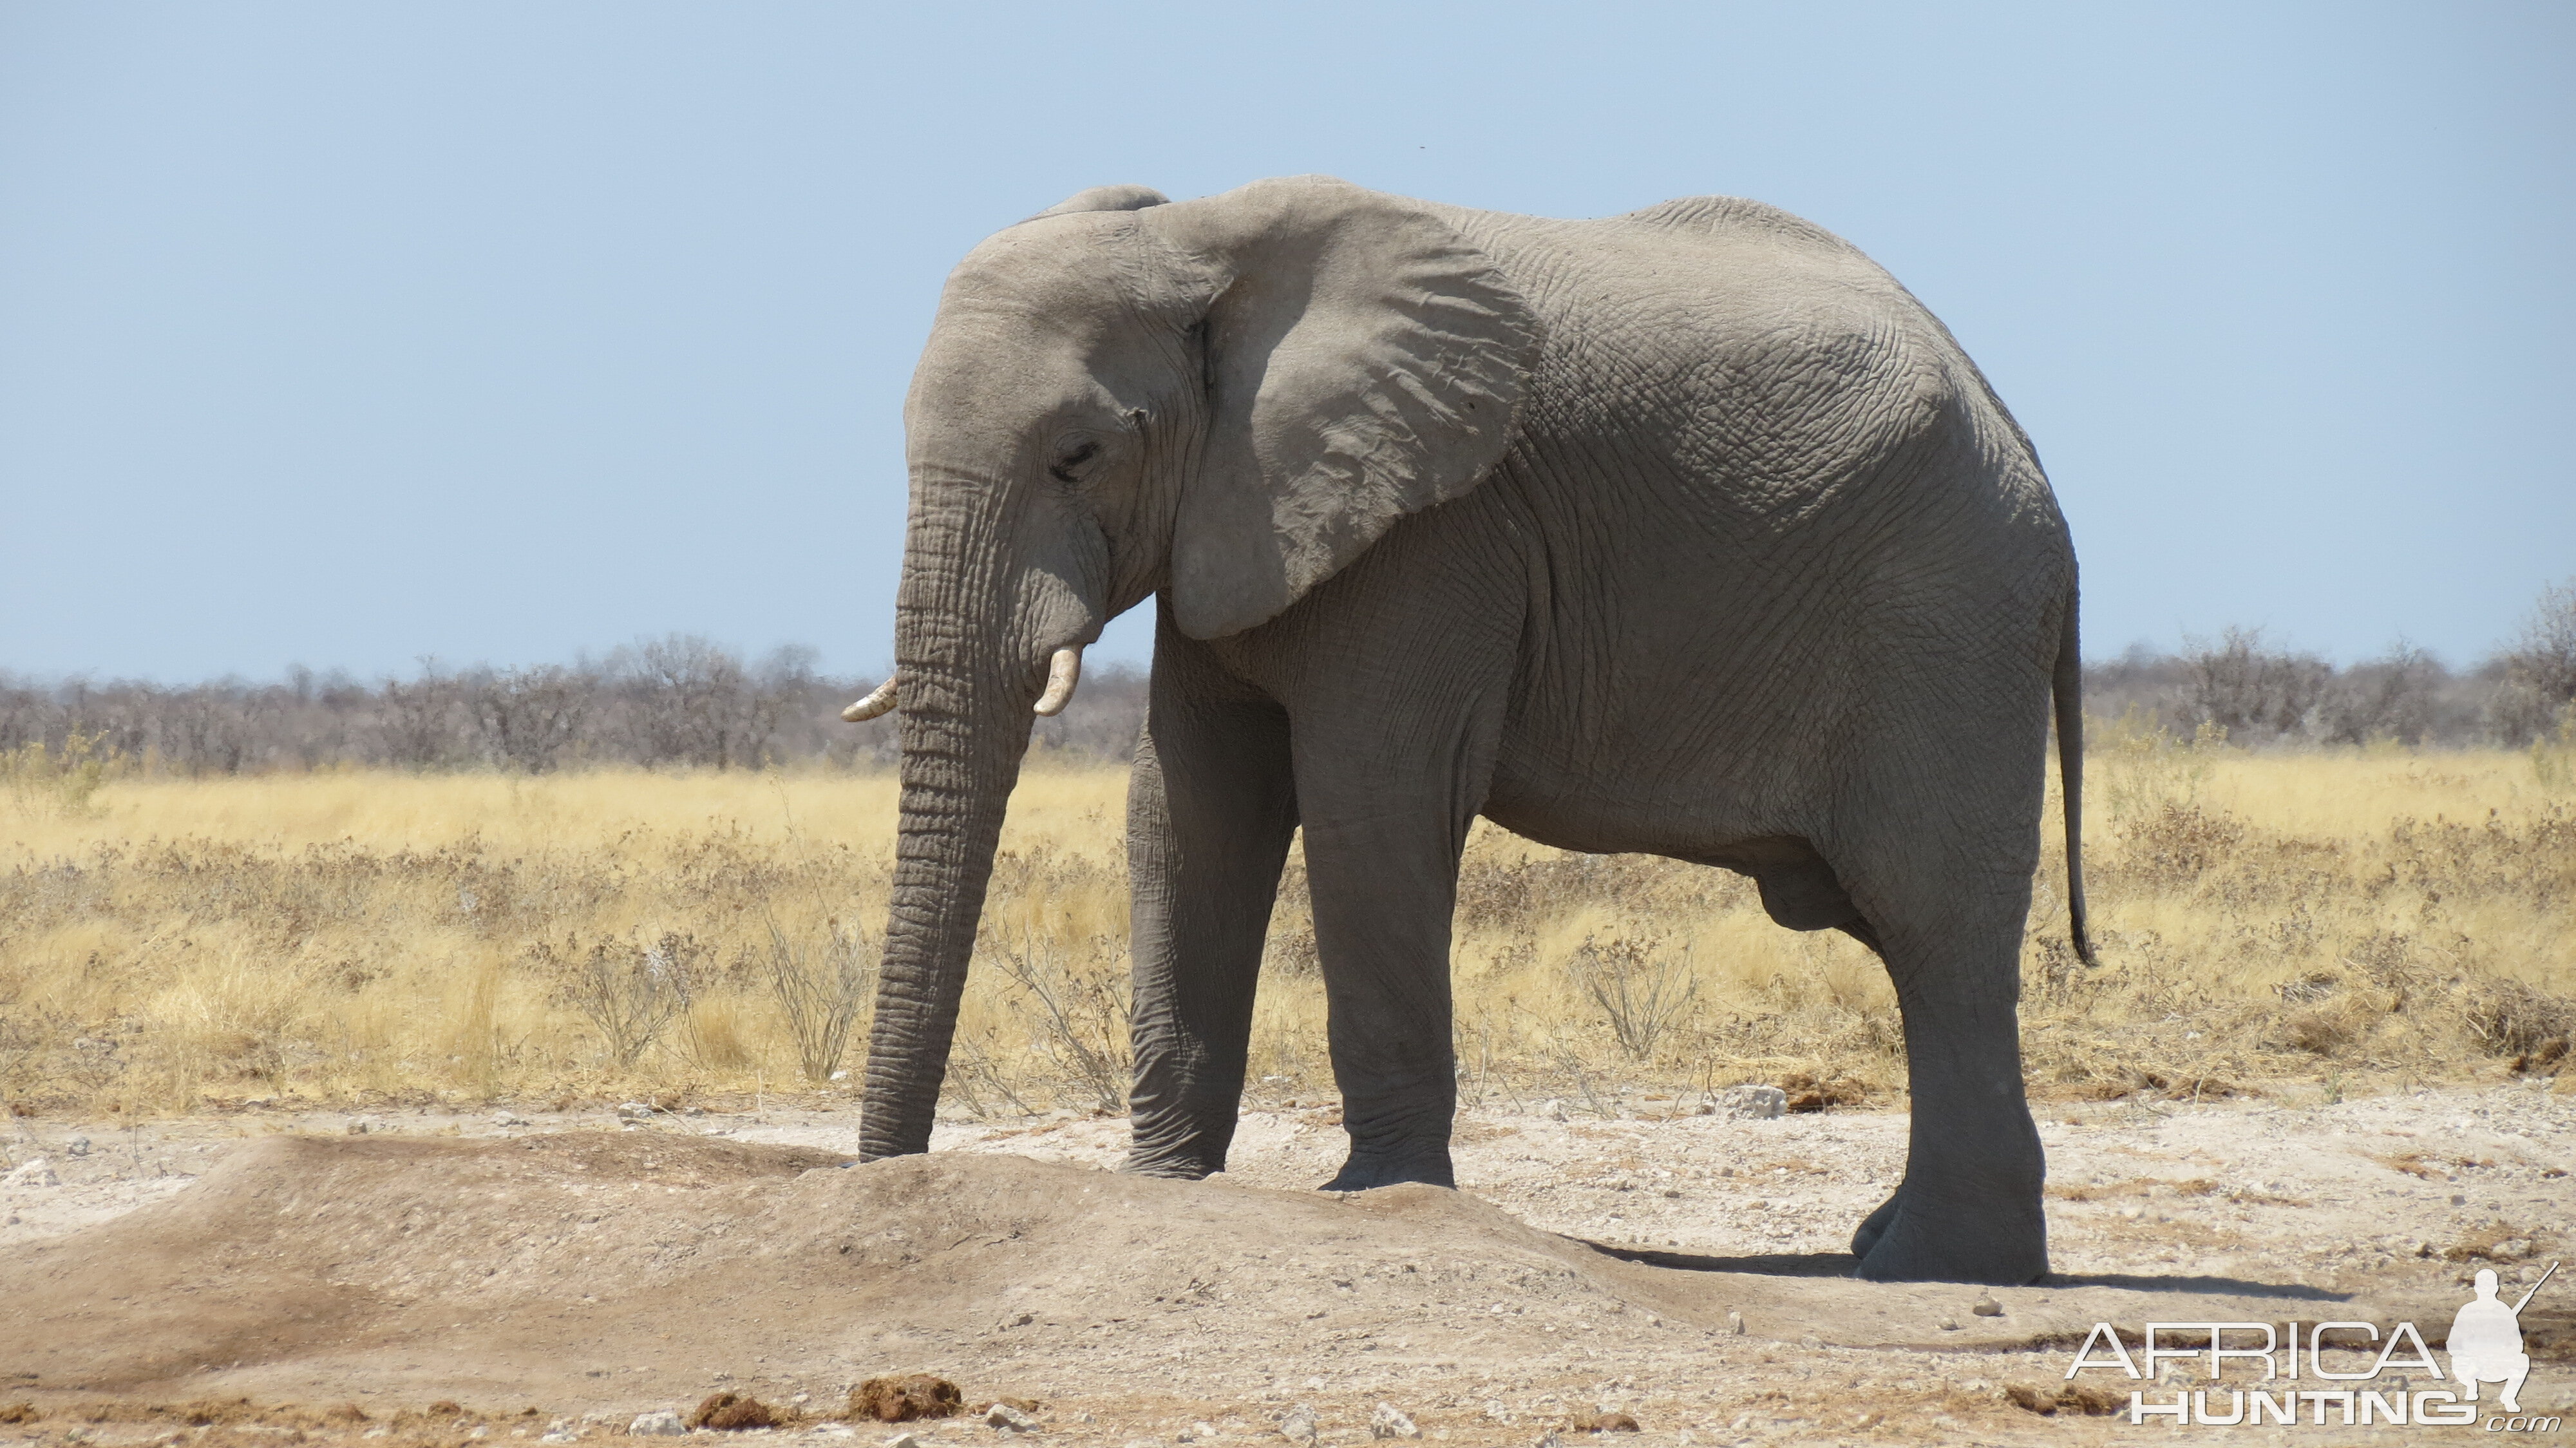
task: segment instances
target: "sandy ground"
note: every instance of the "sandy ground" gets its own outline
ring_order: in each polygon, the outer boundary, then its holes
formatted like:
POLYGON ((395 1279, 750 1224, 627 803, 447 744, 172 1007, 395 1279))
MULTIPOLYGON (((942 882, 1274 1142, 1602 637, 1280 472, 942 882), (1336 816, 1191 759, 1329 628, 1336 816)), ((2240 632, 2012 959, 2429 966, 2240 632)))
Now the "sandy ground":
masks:
MULTIPOLYGON (((604 1437, 638 1414, 736 1390, 807 1415, 788 1435, 882 1443, 898 1429, 837 1421, 849 1387, 877 1373, 928 1370, 957 1381, 970 1401, 1033 1399, 1042 1437, 1114 1445, 1268 1441, 1302 1405, 1321 1443, 1364 1441, 1382 1404, 1437 1441, 1533 1445, 1615 1410, 1641 1423, 1637 1444, 2094 1441, 2171 1428, 2015 1406, 2009 1388, 2054 1390, 2092 1322, 2415 1320, 2437 1345, 2477 1266, 2494 1265, 2513 1297, 2569 1244, 2576 1096, 2519 1083, 2337 1103, 2094 1104, 2046 1111, 2055 1278, 1978 1302, 1978 1288, 1853 1283, 1843 1243, 1901 1169, 1905 1117, 1869 1111, 1743 1121, 1632 1102, 1633 1117, 1474 1112, 1460 1122, 1460 1193, 1408 1187, 1344 1197, 1309 1190, 1338 1164, 1342 1138, 1330 1108, 1247 1114, 1228 1175, 1195 1185, 1116 1176, 1124 1123, 1079 1117, 943 1125, 932 1156, 845 1170, 855 1113, 793 1109, 620 1119, 609 1113, 247 1113, 123 1128, 18 1122, 7 1155, 22 1170, 0 1202, 0 1415, 22 1399, 40 1416, 0 1427, 0 1438, 120 1441, 604 1437)), ((2523 1410, 2576 1414, 2576 1287, 2562 1272, 2523 1316, 2535 1365, 2523 1410)), ((2324 1444, 2397 1431, 2302 1425, 2182 1431, 2324 1444)), ((957 1419, 910 1427, 924 1448, 1008 1435, 957 1419)), ((2207 1383, 2197 1364, 2167 1367, 2163 1394, 2207 1383)), ((2126 1402, 2127 1379, 2087 1373, 2126 1402)))

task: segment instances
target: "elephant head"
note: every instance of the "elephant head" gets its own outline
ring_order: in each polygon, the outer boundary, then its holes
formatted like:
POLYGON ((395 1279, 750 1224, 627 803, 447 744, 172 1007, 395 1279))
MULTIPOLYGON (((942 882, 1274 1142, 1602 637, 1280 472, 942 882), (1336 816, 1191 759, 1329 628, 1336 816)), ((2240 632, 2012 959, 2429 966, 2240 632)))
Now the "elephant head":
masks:
POLYGON ((926 1149, 1005 805, 1038 713, 1059 709, 1074 688, 1080 652, 1115 614, 1159 592, 1182 632, 1206 640, 1260 626, 1359 555, 1399 519, 1471 490, 1501 459, 1541 336, 1528 306, 1472 243, 1424 206, 1327 179, 1302 177, 1174 204, 1141 186, 1092 189, 984 241, 950 276, 905 406, 911 505, 896 624, 897 677, 849 711, 854 718, 900 705, 902 801, 893 900, 866 1074, 861 1153, 868 1159, 926 1149))

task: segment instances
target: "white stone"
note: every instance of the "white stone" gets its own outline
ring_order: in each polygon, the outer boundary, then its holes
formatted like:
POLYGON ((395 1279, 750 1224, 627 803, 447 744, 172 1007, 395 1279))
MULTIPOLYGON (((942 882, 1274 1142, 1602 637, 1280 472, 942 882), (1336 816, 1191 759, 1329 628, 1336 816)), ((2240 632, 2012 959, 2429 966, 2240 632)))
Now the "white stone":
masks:
POLYGON ((92 1142, 84 1135, 75 1135, 66 1144, 65 1148, 67 1155, 77 1158, 86 1157, 92 1149, 92 1142))
POLYGON ((983 1418, 987 1425, 996 1429, 1012 1432, 1033 1432, 1037 1427, 1035 1420, 1023 1412, 1006 1403, 996 1401, 987 1408, 983 1418))
POLYGON ((1780 1088, 1764 1085, 1740 1085, 1721 1092, 1716 1102, 1718 1115, 1735 1119, 1777 1119, 1785 1113, 1786 1095, 1780 1088))
POLYGON ((1417 1438, 1421 1436, 1420 1429, 1408 1415, 1390 1405, 1379 1404, 1373 1412, 1370 1424, 1371 1438, 1376 1439, 1403 1438, 1417 1438))
POLYGON ((17 1188, 50 1187, 60 1185, 58 1176, 45 1158, 32 1159, 0 1178, 0 1187, 17 1188))
POLYGON ((1280 1424, 1279 1432, 1282 1437, 1292 1442, 1311 1445, 1317 1440, 1317 1424, 1311 1410, 1302 1405, 1291 1408, 1280 1424))
POLYGON ((631 1421, 627 1430, 630 1436, 677 1436, 685 1434, 687 1430, 680 1415, 676 1411, 663 1410, 639 1415, 631 1421))

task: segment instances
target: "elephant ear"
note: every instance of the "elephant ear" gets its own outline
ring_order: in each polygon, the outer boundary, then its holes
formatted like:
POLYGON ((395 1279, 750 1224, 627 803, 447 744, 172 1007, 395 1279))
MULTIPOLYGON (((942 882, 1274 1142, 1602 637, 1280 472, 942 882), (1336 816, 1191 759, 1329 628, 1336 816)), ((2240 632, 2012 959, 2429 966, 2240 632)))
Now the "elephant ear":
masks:
POLYGON ((1175 512, 1169 595, 1178 626, 1192 638, 1219 638, 1266 622, 1360 555, 1401 517, 1466 494, 1495 467, 1513 438, 1514 418, 1542 339, 1532 310, 1477 246, 1423 205, 1322 177, 1259 182, 1221 195, 1143 211, 1137 223, 1194 259, 1188 270, 1206 297, 1203 332, 1209 412, 1201 461, 1175 512))

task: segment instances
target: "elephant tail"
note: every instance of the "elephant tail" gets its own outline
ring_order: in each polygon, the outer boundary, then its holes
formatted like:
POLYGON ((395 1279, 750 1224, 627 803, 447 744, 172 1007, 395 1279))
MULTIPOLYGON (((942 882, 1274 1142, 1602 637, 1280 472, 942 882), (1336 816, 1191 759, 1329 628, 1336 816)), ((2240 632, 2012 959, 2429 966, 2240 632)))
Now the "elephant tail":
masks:
POLYGON ((2077 590, 2071 580, 2052 675, 2052 691, 2062 790, 2070 935, 2077 957, 2087 966, 2099 965, 2088 932, 2081 856, 2082 788, 2084 732, 2077 590))

